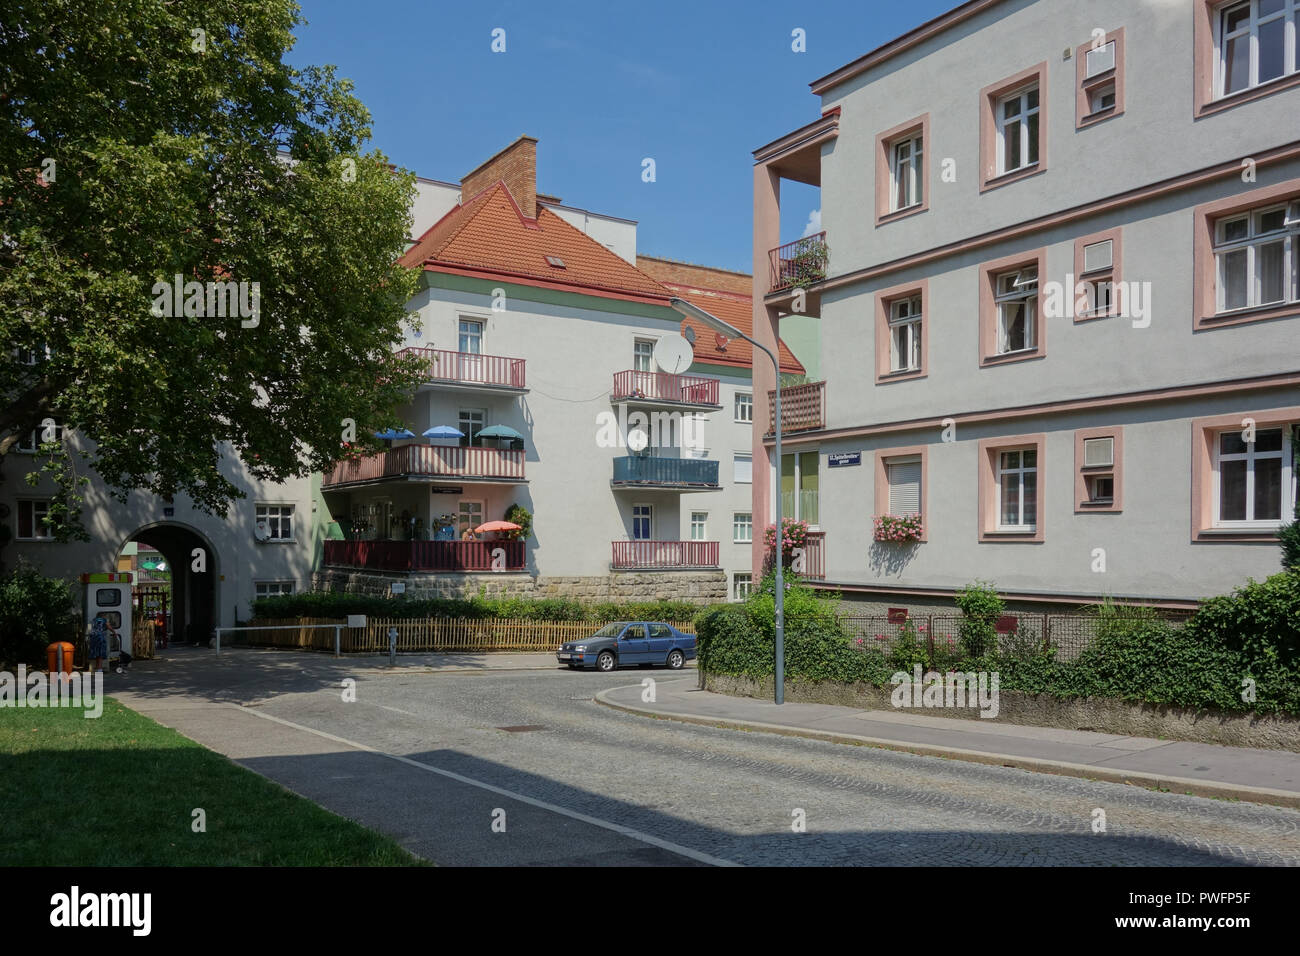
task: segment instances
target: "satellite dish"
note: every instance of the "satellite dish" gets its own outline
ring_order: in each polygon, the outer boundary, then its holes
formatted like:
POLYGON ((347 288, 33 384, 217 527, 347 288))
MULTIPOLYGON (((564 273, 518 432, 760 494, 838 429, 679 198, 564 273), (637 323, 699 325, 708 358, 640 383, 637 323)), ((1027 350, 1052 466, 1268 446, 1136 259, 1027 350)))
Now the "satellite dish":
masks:
POLYGON ((670 333, 660 338, 653 348, 653 357, 655 362, 663 371, 674 374, 685 371, 694 360, 693 347, 687 339, 678 333, 670 333))
POLYGON ((269 539, 270 535, 269 526, 265 520, 260 520, 255 523, 254 534, 257 541, 265 541, 269 539))
POLYGON ((629 431, 627 438, 627 444, 632 451, 639 453, 643 451, 647 446, 649 442, 648 435, 643 429, 636 428, 629 431))

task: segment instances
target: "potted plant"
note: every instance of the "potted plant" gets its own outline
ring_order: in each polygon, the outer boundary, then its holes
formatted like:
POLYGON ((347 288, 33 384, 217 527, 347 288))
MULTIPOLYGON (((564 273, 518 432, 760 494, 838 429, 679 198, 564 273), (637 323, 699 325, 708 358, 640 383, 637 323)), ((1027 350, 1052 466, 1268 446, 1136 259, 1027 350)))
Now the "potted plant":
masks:
POLYGON ((879 542, 892 543, 904 543, 918 541, 923 535, 923 525, 921 516, 916 514, 897 516, 885 514, 873 517, 874 539, 879 542))

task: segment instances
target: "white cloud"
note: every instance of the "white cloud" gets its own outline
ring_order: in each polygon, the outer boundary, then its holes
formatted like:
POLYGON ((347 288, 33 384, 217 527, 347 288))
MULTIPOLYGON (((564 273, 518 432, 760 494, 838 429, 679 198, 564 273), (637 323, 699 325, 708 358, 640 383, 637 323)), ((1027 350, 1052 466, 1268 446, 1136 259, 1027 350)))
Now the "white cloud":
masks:
POLYGON ((820 208, 810 211, 808 222, 803 230, 802 237, 807 237, 818 233, 822 231, 821 220, 821 211, 820 208))

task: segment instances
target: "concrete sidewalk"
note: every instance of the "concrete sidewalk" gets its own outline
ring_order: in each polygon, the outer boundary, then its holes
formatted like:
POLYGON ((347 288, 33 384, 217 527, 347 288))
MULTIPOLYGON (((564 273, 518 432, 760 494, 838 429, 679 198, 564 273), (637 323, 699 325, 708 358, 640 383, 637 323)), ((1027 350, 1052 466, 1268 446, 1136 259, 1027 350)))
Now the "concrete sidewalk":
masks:
POLYGON ((724 695, 697 689, 697 678, 661 679, 656 675, 656 702, 643 702, 641 685, 610 689, 595 695, 598 702, 630 713, 720 727, 771 732, 1052 773, 1198 795, 1300 808, 1300 754, 1287 751, 1244 748, 1001 723, 990 720, 954 719, 813 703, 786 703, 778 707, 772 701, 724 695))

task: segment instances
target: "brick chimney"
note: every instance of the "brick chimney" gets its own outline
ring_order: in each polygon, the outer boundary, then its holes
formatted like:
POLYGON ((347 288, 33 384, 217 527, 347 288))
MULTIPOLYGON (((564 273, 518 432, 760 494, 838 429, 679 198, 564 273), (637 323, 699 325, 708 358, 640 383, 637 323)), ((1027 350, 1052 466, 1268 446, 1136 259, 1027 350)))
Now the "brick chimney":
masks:
POLYGON ((461 179, 462 201, 466 201, 499 180, 503 181, 523 213, 527 218, 537 218, 536 167, 536 139, 528 136, 521 136, 511 144, 487 160, 461 179))

